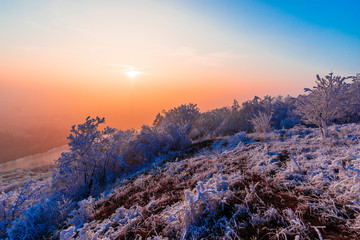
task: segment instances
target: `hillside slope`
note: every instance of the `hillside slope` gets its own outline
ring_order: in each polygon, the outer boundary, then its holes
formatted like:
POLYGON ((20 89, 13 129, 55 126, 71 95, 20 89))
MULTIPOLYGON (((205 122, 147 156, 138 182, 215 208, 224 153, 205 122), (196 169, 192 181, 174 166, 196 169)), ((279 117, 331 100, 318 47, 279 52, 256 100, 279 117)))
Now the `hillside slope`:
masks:
POLYGON ((57 234, 62 239, 288 239, 360 239, 358 235, 360 228, 360 125, 353 124, 330 127, 328 139, 322 141, 318 130, 301 127, 269 133, 247 135, 240 133, 222 140, 215 140, 211 146, 203 149, 194 156, 186 158, 161 158, 117 183, 109 194, 105 194, 99 199, 88 198, 79 203, 79 208, 71 213, 64 228, 57 234))

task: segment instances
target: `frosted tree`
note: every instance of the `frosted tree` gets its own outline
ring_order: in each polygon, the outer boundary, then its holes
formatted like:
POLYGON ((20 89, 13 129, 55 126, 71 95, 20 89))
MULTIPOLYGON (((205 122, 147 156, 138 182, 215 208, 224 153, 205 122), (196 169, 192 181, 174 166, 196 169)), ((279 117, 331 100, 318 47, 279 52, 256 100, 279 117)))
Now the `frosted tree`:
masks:
MULTIPOLYGON (((359 73, 355 75, 357 76, 350 77, 352 78, 352 83, 349 87, 348 91, 349 99, 347 107, 347 113, 351 118, 355 118, 355 121, 359 121, 360 109, 360 73, 359 73)), ((352 121, 352 119, 349 120, 352 121)))
POLYGON ((239 111, 240 107, 240 106, 237 100, 235 99, 234 99, 232 107, 231 106, 232 111, 239 111))
POLYGON ((154 127, 155 126, 159 126, 164 119, 164 116, 159 113, 158 112, 157 116, 156 116, 154 121, 153 122, 154 127))
POLYGON ((272 107, 272 117, 271 121, 273 129, 280 129, 284 128, 286 129, 294 127, 294 126, 300 122, 300 118, 301 117, 296 114, 296 108, 295 104, 297 99, 293 97, 289 96, 284 97, 280 96, 278 96, 275 100, 272 107))
POLYGON ((149 161, 161 154, 166 154, 172 152, 181 151, 185 149, 190 145, 190 141, 188 136, 175 124, 171 122, 164 122, 158 126, 151 126, 143 125, 140 131, 129 144, 130 148, 125 154, 124 157, 128 160, 129 164, 133 166, 141 163, 147 161, 149 161))
POLYGON ((185 104, 178 107, 176 107, 167 111, 163 110, 163 116, 159 114, 157 116, 154 122, 154 125, 159 126, 160 124, 167 123, 173 123, 178 126, 181 131, 186 135, 188 135, 192 129, 193 125, 198 118, 199 118, 200 114, 199 110, 196 104, 189 103, 191 104, 185 104))
POLYGON ((297 103, 297 111, 302 115, 304 123, 314 124, 320 128, 321 133, 322 137, 327 137, 328 131, 327 129, 330 122, 335 119, 344 116, 347 107, 349 103, 350 99, 348 92, 348 84, 344 81, 349 77, 333 76, 333 72, 323 78, 317 75, 316 85, 311 89, 306 88, 305 91, 309 94, 299 96, 297 103))
POLYGON ((73 195, 89 195, 94 183, 94 177, 98 159, 101 154, 99 150, 102 137, 101 132, 97 129, 99 125, 105 121, 104 118, 91 119, 88 117, 85 123, 77 126, 72 126, 71 133, 68 139, 70 140, 68 144, 70 148, 70 151, 62 153, 60 158, 56 162, 56 167, 53 178, 54 186, 58 189, 66 192, 66 194, 73 195))
POLYGON ((199 131, 199 135, 200 137, 204 137, 206 136, 212 138, 210 137, 215 137, 218 133, 217 131, 226 117, 231 113, 230 109, 226 107, 224 107, 202 113, 198 120, 197 120, 195 124, 195 128, 199 131))
POLYGON ((98 126, 103 123, 106 119, 97 117, 93 118, 88 117, 85 123, 72 127, 70 136, 67 138, 71 141, 68 144, 70 147, 69 151, 62 153, 61 157, 56 162, 56 167, 54 171, 53 182, 53 187, 74 198, 80 198, 88 196, 94 192, 97 186, 102 186, 106 184, 107 177, 115 174, 113 172, 121 167, 126 165, 121 156, 118 155, 112 147, 112 143, 108 141, 111 136, 113 136, 115 130, 108 128, 103 131, 98 130, 98 126))

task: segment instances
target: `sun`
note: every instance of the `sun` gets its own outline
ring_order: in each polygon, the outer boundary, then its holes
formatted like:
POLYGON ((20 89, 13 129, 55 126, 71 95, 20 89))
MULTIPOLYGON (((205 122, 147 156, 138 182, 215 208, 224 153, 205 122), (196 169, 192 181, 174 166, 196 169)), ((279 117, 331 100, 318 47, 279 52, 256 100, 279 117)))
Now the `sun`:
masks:
POLYGON ((131 71, 127 71, 126 73, 130 78, 134 78, 138 75, 143 73, 138 71, 132 70, 131 71))

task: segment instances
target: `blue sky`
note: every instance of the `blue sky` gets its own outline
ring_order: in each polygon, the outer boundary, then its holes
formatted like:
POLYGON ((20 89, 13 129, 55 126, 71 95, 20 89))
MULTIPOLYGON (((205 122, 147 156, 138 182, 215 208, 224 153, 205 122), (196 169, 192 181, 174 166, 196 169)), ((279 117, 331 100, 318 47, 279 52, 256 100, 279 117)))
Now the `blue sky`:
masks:
POLYGON ((226 34, 233 34, 235 39, 248 38, 258 43, 258 47, 264 51, 276 55, 282 55, 302 61, 309 61, 319 66, 319 72, 335 70, 343 74, 349 74, 353 71, 360 71, 360 21, 359 17, 360 7, 360 1, 305 1, 295 0, 291 1, 281 0, 273 1, 269 0, 259 1, 227 1, 203 0, 201 1, 185 1, 181 3, 190 11, 206 17, 211 24, 221 26, 226 34))

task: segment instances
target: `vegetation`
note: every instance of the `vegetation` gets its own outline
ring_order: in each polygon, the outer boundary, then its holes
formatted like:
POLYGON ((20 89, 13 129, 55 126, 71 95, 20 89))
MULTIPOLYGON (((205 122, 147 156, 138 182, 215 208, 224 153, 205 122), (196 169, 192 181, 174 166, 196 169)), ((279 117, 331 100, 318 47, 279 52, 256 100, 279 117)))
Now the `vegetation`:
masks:
POLYGON ((360 76, 344 78, 330 74, 323 78, 317 77, 316 86, 297 98, 291 97, 258 97, 240 104, 235 100, 232 106, 201 113, 195 104, 185 104, 158 114, 152 126, 143 126, 139 131, 131 130, 124 131, 100 126, 105 123, 105 118, 87 118, 85 123, 73 126, 69 138, 69 151, 63 153, 57 161, 50 181, 41 183, 31 182, 21 188, 0 194, 0 238, 19 239, 39 239, 43 238, 66 239, 144 239, 151 237, 174 239, 289 239, 323 239, 331 236, 356 239, 356 229, 360 228, 360 153, 358 148, 360 133, 359 125, 350 123, 359 121, 360 76))
POLYGON ((308 95, 298 97, 297 108, 300 114, 302 114, 304 122, 317 125, 320 129, 323 137, 327 137, 327 128, 329 123, 335 119, 344 117, 350 104, 348 103, 353 102, 351 98, 355 96, 349 91, 350 87, 345 81, 347 78, 345 77, 335 76, 331 73, 324 78, 320 78, 318 74, 316 84, 318 85, 312 88, 314 89, 305 89, 305 91, 310 92, 308 95))

